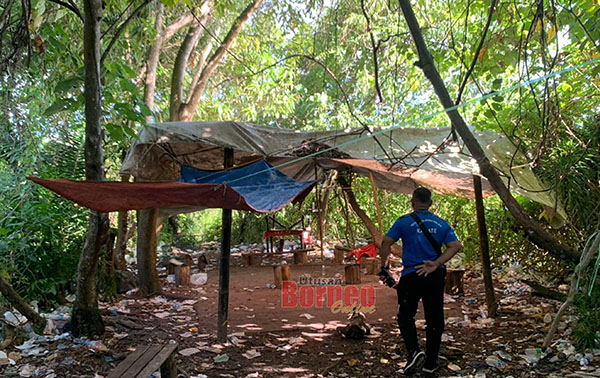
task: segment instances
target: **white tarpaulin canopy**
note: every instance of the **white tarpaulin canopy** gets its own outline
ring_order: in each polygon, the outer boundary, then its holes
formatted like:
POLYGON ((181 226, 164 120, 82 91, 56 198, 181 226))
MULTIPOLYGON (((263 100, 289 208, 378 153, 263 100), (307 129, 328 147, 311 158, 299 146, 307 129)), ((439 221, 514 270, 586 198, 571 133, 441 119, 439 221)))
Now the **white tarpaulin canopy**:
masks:
MULTIPOLYGON (((386 130, 374 129, 369 131, 362 129, 308 132, 229 121, 225 122, 178 122, 151 124, 143 128, 130 149, 121 169, 121 174, 129 174, 143 181, 173 181, 179 178, 181 164, 203 169, 223 169, 223 147, 235 149, 235 165, 263 158, 297 180, 313 179, 323 169, 348 169, 364 176, 372 175, 379 188, 402 193, 410 193, 418 186, 425 186, 437 193, 468 197, 474 197, 472 175, 479 175, 477 164, 460 138, 456 142, 452 142, 450 128, 402 128, 386 130)), ((527 158, 506 136, 489 131, 471 130, 491 162, 498 170, 511 191, 551 208, 558 208, 558 212, 564 219, 565 213, 557 203, 555 196, 535 175, 527 158)), ((483 178, 484 195, 494 194, 488 182, 483 178)))

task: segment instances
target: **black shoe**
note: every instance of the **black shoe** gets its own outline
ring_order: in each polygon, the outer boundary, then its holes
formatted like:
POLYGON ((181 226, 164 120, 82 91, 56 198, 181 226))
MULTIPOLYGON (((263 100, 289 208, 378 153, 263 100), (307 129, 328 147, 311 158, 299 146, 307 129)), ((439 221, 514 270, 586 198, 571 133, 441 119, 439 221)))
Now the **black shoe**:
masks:
POLYGON ((419 371, 425 359, 425 353, 421 351, 416 350, 411 353, 410 354, 406 364, 404 368, 404 374, 409 375, 419 371))
POLYGON ((439 366, 438 362, 436 361, 432 361, 428 360, 424 363, 422 371, 426 373, 433 373, 438 370, 439 366))

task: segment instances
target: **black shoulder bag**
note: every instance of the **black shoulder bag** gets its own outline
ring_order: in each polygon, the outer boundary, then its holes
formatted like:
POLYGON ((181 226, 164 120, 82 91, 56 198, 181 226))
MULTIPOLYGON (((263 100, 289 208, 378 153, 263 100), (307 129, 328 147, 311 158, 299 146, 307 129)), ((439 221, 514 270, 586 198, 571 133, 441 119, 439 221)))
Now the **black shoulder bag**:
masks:
POLYGON ((409 214, 415 221, 418 225, 430 243, 433 248, 439 256, 442 254, 441 248, 435 240, 429 231, 425 226, 422 221, 416 214, 417 213, 413 212, 409 214))

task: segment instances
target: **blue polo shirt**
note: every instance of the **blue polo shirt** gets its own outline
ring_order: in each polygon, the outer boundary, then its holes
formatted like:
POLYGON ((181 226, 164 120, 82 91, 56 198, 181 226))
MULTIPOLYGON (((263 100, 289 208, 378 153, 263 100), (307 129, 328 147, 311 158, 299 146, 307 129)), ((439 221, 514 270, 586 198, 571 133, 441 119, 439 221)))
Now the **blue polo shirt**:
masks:
MULTIPOLYGON (((414 219, 409 215, 404 215, 396 220, 394 224, 389 230, 386 235, 396 241, 402 239, 403 254, 402 257, 404 268, 401 275, 405 275, 416 271, 413 265, 419 265, 426 261, 433 261, 437 259, 438 255, 414 219)), ((440 247, 450 242, 458 240, 454 231, 448 222, 426 210, 416 210, 416 214, 427 228, 440 247)))

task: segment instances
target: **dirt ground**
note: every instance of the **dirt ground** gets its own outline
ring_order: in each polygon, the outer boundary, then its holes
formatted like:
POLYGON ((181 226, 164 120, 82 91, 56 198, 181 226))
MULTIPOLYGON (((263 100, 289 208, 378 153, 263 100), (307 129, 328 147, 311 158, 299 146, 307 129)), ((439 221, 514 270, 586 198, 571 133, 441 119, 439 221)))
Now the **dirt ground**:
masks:
MULTIPOLYGON (((135 297, 135 293, 120 297, 117 303, 103 305, 102 313, 108 329, 100 340, 106 348, 92 348, 81 341, 67 337, 60 340, 39 343, 42 349, 38 356, 26 356, 27 349, 20 351, 13 347, 5 352, 22 352, 23 356, 12 366, 0 366, 0 376, 79 377, 103 377, 138 346, 176 340, 179 344, 177 363, 182 377, 387 377, 402 376, 405 353, 395 321, 397 302, 395 291, 379 283, 376 276, 363 275, 361 286, 370 285, 376 289, 375 313, 366 315, 367 322, 371 327, 371 334, 359 341, 345 339, 336 329, 347 323, 346 314, 334 313, 328 308, 281 308, 281 290, 268 287, 274 282, 272 265, 282 262, 280 256, 263 260, 263 267, 244 267, 238 253, 232 257, 229 305, 229 327, 230 343, 221 346, 216 341, 218 271, 215 257, 209 255, 208 282, 202 286, 178 287, 166 282, 166 272, 160 274, 166 295, 147 299, 135 297)), ((441 368, 437 373, 423 376, 455 377, 535 377, 539 376, 560 377, 600 377, 600 355, 599 350, 588 365, 580 365, 581 356, 568 347, 569 323, 564 323, 555 340, 562 338, 537 364, 526 360, 526 348, 540 348, 549 325, 548 321, 561 303, 534 296, 508 272, 504 272, 495 284, 500 305, 499 316, 495 319, 485 319, 484 290, 477 272, 468 272, 464 278, 465 294, 446 297, 445 303, 447 324, 443 340, 441 368), (488 362, 496 362, 496 367, 489 366, 488 362)), ((314 277, 343 277, 343 266, 327 262, 324 267, 315 255, 307 265, 291 265, 292 281, 297 281, 303 273, 314 277)), ((421 310, 417 322, 423 348, 425 334, 421 310)))

